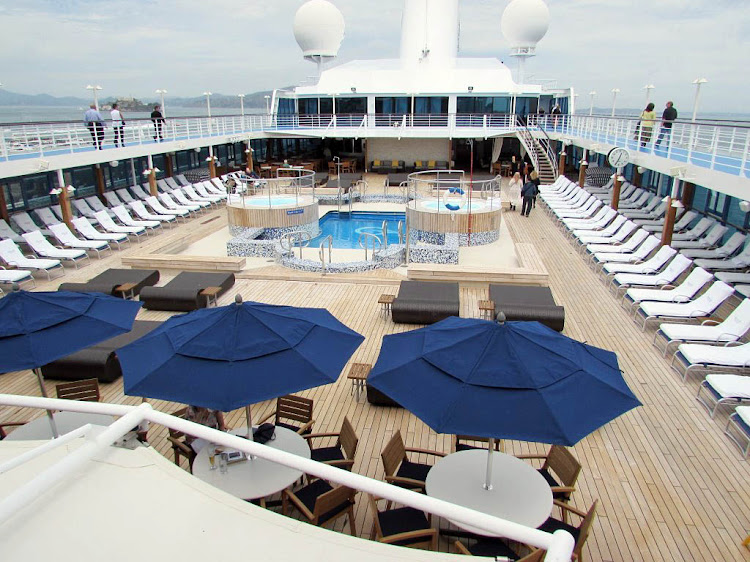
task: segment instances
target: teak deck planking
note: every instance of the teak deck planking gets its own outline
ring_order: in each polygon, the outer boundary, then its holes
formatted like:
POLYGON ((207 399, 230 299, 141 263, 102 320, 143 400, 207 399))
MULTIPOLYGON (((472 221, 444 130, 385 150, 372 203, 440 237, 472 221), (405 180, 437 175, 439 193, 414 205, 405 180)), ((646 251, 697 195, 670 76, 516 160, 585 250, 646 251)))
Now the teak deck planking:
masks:
MULTIPOLYGON (((572 450, 583 466, 572 504, 585 511, 597 497, 600 501, 597 519, 585 550, 586 559, 597 561, 664 560, 750 560, 750 552, 741 545, 750 527, 750 466, 723 433, 729 408, 720 409, 713 421, 694 398, 699 380, 693 375, 685 385, 652 343, 653 328, 644 334, 568 240, 539 207, 526 218, 514 213, 504 213, 514 241, 534 245, 549 275, 549 284, 557 301, 566 307, 566 335, 617 352, 626 380, 644 404, 583 439, 572 450)), ((394 293, 397 276, 377 273, 338 283, 335 276, 299 275, 271 266, 253 278, 253 270, 244 271, 233 288, 218 301, 221 306, 231 303, 238 292, 246 300, 298 306, 323 307, 367 338, 349 362, 375 364, 383 335, 414 329, 418 326, 395 324, 382 312, 377 298, 384 293, 394 293)), ((353 471, 376 478, 384 477, 379 453, 396 429, 400 429, 407 445, 450 452, 453 438, 435 433, 405 410, 372 406, 351 395, 351 382, 341 375, 337 383, 299 393, 315 400, 315 432, 338 431, 345 415, 351 420, 360 439, 353 471)), ((140 242, 77 271, 66 269, 65 281, 84 281, 110 267, 118 267, 122 257, 157 252, 226 225, 226 212, 221 209, 140 242)), ((1 375, 0 392, 39 395, 36 380, 29 371, 1 375)), ((461 287, 461 316, 479 316, 478 301, 487 298, 486 289, 469 285, 461 287)), ((142 399, 123 395, 122 381, 101 385, 102 401, 137 405, 142 399)), ((151 427, 149 443, 169 459, 173 459, 164 427, 151 427)), ((365 499, 358 497, 356 521, 361 537, 368 537, 372 522, 365 499)), ((505 441, 506 453, 546 453, 547 445, 505 441)), ((0 408, 0 421, 22 420, 43 414, 38 411, 0 408)), ((253 405, 254 420, 273 410, 274 400, 253 405)), ((141 310, 139 320, 165 320, 171 313, 141 310)), ((235 410, 226 416, 230 427, 244 424, 244 410, 235 410)), ((170 413, 183 405, 154 400, 153 407, 170 413)), ((54 290, 61 280, 37 281, 37 290, 54 290)), ((348 533, 348 524, 341 518, 333 529, 348 533)), ((440 549, 451 549, 451 541, 440 539, 440 549)), ((161 285, 176 273, 163 271, 161 285)), ((46 382, 48 392, 54 397, 54 381, 46 382)), ((447 526, 447 521, 436 519, 433 524, 447 526)))

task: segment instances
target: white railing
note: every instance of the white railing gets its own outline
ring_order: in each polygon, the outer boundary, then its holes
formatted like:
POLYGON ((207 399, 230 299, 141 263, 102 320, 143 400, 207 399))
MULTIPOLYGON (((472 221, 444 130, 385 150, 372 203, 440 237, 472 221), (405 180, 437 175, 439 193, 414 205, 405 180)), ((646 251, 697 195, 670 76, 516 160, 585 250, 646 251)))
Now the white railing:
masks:
MULTIPOLYGON (((83 446, 71 452, 60 461, 16 489, 0 501, 0 525, 30 506, 32 502, 60 481, 78 474, 88 461, 100 455, 104 455, 109 447, 144 422, 158 424, 202 439, 283 465, 320 478, 422 510, 464 525, 479 528, 490 534, 504 537, 547 550, 547 562, 561 562, 570 560, 574 544, 573 536, 563 530, 551 534, 495 517, 386 483, 276 449, 154 410, 146 403, 136 406, 0 394, 0 404, 8 406, 38 408, 110 415, 121 417, 100 434, 89 438, 83 446)), ((72 436, 64 435, 53 442, 41 445, 46 451, 65 442, 72 436)), ((12 460, 0 466, 0 474, 18 467, 18 461, 12 460)), ((26 462, 39 455, 38 450, 27 452, 22 460, 26 462)))

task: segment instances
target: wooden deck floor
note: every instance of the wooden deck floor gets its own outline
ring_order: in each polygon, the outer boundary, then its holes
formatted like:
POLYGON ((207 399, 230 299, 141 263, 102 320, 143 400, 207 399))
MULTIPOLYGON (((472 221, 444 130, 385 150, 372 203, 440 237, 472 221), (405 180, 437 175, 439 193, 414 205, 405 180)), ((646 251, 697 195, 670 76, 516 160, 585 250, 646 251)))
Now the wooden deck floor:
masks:
MULTIPOLYGON (((727 413, 722 412, 712 421, 694 398, 698 382, 695 378, 684 385, 651 343, 651 333, 643 334, 544 212, 538 208, 526 219, 515 213, 504 213, 512 236, 518 242, 535 244, 550 275, 550 285, 558 302, 567 308, 566 335, 615 351, 628 383, 644 404, 582 440, 572 451, 584 466, 573 501, 575 506, 585 510, 596 498, 600 499, 599 513, 586 549, 586 559, 595 561, 666 560, 750 560, 750 552, 740 545, 750 528, 750 466, 722 433, 727 413)), ((239 279, 233 289, 219 303, 228 305, 239 292, 245 300, 300 306, 323 307, 367 338, 350 361, 374 363, 384 334, 409 330, 416 326, 394 324, 382 315, 377 300, 380 293, 396 293, 392 277, 359 279, 357 283, 320 281, 305 275, 293 281, 272 275, 261 279, 239 279)), ((414 416, 400 409, 380 408, 356 401, 344 376, 335 384, 301 393, 315 400, 315 431, 337 431, 345 415, 352 421, 361 440, 354 471, 376 478, 383 476, 379 453, 394 431, 400 428, 407 445, 450 452, 451 436, 435 434, 414 416)), ((123 254, 150 252, 188 236, 197 236, 226 224, 221 210, 132 247, 76 272, 69 270, 64 280, 84 280, 109 267, 117 267, 123 254)), ((0 375, 0 392, 39 395, 34 378, 29 371, 0 375)), ((477 301, 486 298, 486 291, 475 288, 461 289, 461 316, 478 316, 477 301)), ((139 398, 123 396, 122 381, 102 386, 103 400, 118 403, 138 404, 139 398)), ((152 428, 149 438, 155 448, 172 459, 164 428, 152 428)), ((371 522, 365 501, 359 501, 356 510, 357 528, 368 537, 371 522)), ((546 452, 547 446, 509 441, 505 450, 513 453, 546 452)), ((38 412, 0 408, 0 421, 27 419, 38 412)), ((170 313, 141 310, 139 320, 164 320, 170 313)), ((253 405, 255 420, 272 410, 272 402, 253 405)), ((228 413, 227 420, 231 426, 243 425, 243 410, 228 413)), ((169 412, 181 406, 155 400, 154 407, 169 412)), ((60 281, 38 283, 38 289, 55 288, 60 281)), ((47 383, 49 392, 54 395, 54 383, 47 383)), ((340 531, 346 527, 342 520, 335 528, 340 531)), ((448 549, 450 543, 441 540, 441 548, 448 549)))

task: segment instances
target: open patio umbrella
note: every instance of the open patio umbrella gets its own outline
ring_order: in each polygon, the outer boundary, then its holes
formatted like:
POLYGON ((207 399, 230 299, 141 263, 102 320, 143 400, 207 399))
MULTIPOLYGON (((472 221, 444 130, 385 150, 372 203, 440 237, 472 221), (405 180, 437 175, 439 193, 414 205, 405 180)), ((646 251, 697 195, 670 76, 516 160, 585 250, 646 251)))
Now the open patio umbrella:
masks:
POLYGON ((227 412, 246 405, 248 418, 248 432, 251 427, 249 404, 336 381, 345 364, 364 338, 344 325, 325 309, 278 306, 252 302, 242 303, 239 297, 234 305, 199 310, 182 316, 172 317, 161 326, 144 337, 117 351, 123 371, 125 393, 196 405, 227 412))
MULTIPOLYGON (((368 378, 368 383, 393 399, 440 433, 467 434, 491 438, 505 438, 570 446, 606 423, 640 404, 623 379, 614 353, 573 340, 537 322, 518 322, 498 323, 481 320, 452 317, 418 330, 386 336, 377 362, 368 378)), ((488 484, 491 467, 491 445, 488 457, 488 484)))
MULTIPOLYGON (((30 292, 15 290, 0 301, 0 373, 29 369, 33 369, 38 378, 42 395, 47 396, 39 367, 57 359, 131 330, 141 303, 114 297, 100 293, 46 292, 30 292)), ((51 413, 48 411, 53 435, 58 436, 51 413)))

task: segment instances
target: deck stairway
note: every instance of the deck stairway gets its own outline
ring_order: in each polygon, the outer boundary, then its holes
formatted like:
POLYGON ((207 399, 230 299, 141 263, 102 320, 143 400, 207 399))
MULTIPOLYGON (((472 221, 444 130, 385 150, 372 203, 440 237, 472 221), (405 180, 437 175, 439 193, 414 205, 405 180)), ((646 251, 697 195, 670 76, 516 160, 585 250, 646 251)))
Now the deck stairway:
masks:
POLYGON ((542 184, 551 184, 558 178, 558 170, 557 159, 551 145, 550 139, 544 130, 538 127, 534 126, 532 131, 528 126, 520 126, 516 132, 517 136, 531 158, 533 166, 538 172, 542 184))

